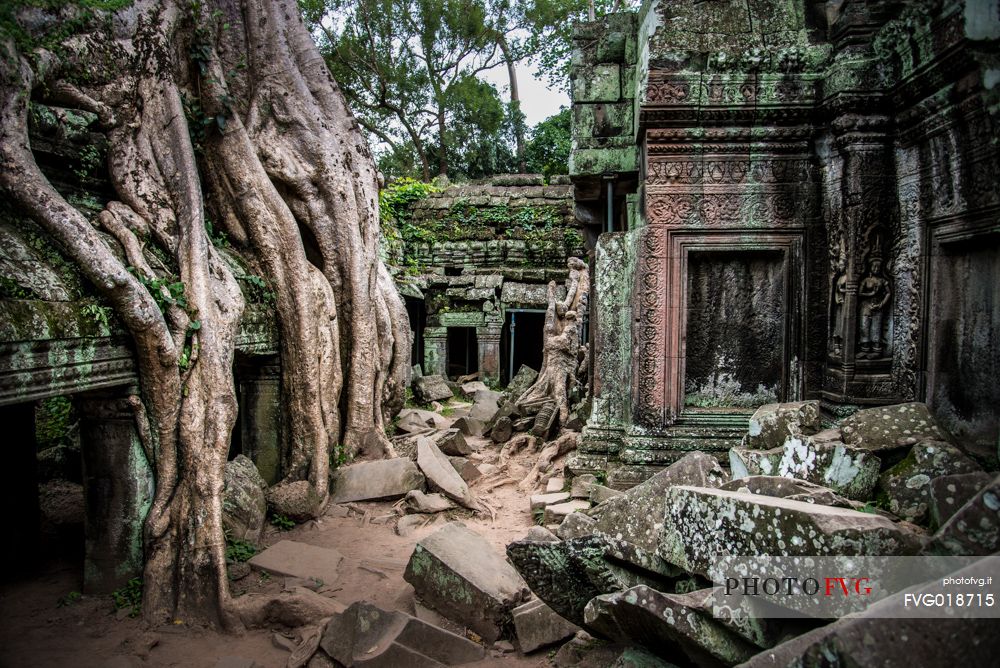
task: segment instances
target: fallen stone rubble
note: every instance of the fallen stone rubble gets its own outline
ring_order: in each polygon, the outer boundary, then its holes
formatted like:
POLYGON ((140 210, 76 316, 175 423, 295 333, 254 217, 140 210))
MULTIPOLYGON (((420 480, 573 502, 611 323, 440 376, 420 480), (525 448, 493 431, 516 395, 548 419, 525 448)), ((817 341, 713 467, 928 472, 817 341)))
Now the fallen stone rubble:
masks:
MULTIPOLYGON (((900 633, 918 642, 923 662, 980 665, 1000 649, 1000 634, 986 632, 984 619, 973 623, 910 619, 887 625, 865 615, 833 621, 754 618, 751 607, 715 614, 709 570, 716 555, 851 556, 940 554, 988 555, 1000 550, 1000 475, 989 473, 937 424, 923 405, 913 403, 860 411, 839 426, 821 423, 818 401, 762 406, 752 417, 744 443, 730 451, 731 472, 712 456, 694 451, 629 490, 611 490, 595 475, 564 477, 545 463, 522 483, 531 495, 527 508, 538 524, 502 552, 459 522, 450 522, 418 541, 404 573, 422 609, 431 609, 446 626, 468 629, 465 638, 408 615, 359 604, 333 615, 323 628, 314 652, 344 666, 457 665, 483 657, 483 647, 516 647, 524 654, 562 643, 554 658, 555 666, 700 666, 904 665, 900 633), (960 642, 960 635, 978 634, 976 643, 960 642)), ((429 514, 483 508, 466 479, 472 468, 484 481, 500 474, 515 453, 542 456, 562 435, 543 446, 510 398, 468 382, 462 391, 483 409, 456 430, 412 411, 404 415, 409 431, 398 439, 415 443, 412 457, 345 467, 336 474, 334 495, 356 495, 367 465, 392 466, 391 484, 371 485, 370 498, 397 498, 408 525, 423 526, 429 514), (498 425, 506 437, 497 466, 489 470, 462 435, 497 433, 498 425)))

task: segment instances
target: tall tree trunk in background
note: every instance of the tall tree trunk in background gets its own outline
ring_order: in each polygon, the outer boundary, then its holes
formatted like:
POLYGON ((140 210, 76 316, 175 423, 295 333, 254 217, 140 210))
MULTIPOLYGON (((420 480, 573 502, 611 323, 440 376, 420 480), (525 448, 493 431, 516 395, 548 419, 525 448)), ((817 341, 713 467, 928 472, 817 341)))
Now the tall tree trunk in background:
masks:
POLYGON ((22 24, 29 39, 0 36, 0 189, 55 240, 112 306, 134 341, 142 394, 136 402, 137 423, 156 476, 156 494, 146 522, 143 614, 151 624, 175 620, 237 628, 228 588, 221 517, 222 475, 237 410, 232 364, 244 299, 230 264, 207 236, 205 201, 212 202, 214 224, 273 289, 279 328, 288 442, 286 483, 307 479, 316 514, 328 498, 329 457, 340 443, 350 452, 379 457, 392 451, 383 429, 387 416, 402 404, 410 337, 402 302, 378 257, 377 173, 368 148, 301 20, 294 0, 140 0, 109 17, 71 2, 40 21, 38 8, 22 24), (93 223, 66 202, 42 174, 29 148, 27 125, 29 100, 43 99, 96 113, 109 140, 109 172, 116 197, 93 223), (141 253, 147 239, 170 255, 186 300, 174 301, 141 253), (42 37, 31 33, 70 19, 84 28, 46 51, 42 37), (112 247, 111 237, 123 246, 127 264, 112 247), (304 249, 315 246, 318 253, 311 263, 304 249))
POLYGON ((501 34, 498 38, 498 43, 507 67, 510 89, 511 113, 513 117, 516 146, 516 156, 519 173, 526 173, 524 123, 521 113, 516 70, 516 65, 505 36, 501 34))
POLYGON ((438 172, 439 176, 447 176, 448 161, 447 154, 448 150, 446 132, 446 113, 443 104, 439 103, 437 116, 438 126, 439 145, 438 172))

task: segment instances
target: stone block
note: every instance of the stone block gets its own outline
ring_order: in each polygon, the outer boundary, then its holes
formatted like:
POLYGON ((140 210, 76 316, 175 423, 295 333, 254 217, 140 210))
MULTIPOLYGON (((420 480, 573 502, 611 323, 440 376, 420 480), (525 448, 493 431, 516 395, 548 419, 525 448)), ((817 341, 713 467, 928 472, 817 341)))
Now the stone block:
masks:
POLYGON ((489 388, 481 381, 471 381, 462 384, 460 387, 460 391, 463 397, 470 398, 474 397, 477 392, 481 390, 488 390, 489 388))
POLYGON ((551 542, 523 540, 510 543, 507 547, 507 555, 533 592, 558 614, 575 624, 584 626, 584 610, 588 602, 596 596, 628 589, 639 584, 647 584, 656 587, 666 587, 666 579, 652 574, 649 570, 632 568, 630 564, 636 560, 627 553, 632 549, 627 543, 599 535, 590 535, 563 541, 551 542))
POLYGON ((361 462, 339 467, 331 473, 331 499, 332 503, 400 498, 412 490, 423 488, 425 481, 424 476, 413 461, 407 458, 392 459, 361 462))
POLYGON ((547 525, 554 523, 560 523, 570 515, 575 513, 579 513, 590 508, 590 503, 586 500, 572 499, 565 502, 546 506, 543 512, 543 523, 547 525))
POLYGON ((602 485, 596 484, 591 487, 589 499, 592 504, 597 505, 602 503, 607 500, 624 494, 624 492, 620 490, 616 490, 602 485))
POLYGON ((797 402, 767 404, 757 409, 749 421, 748 432, 744 440, 745 447, 757 449, 768 449, 783 446, 788 436, 799 436, 815 434, 820 430, 820 417, 819 400, 797 402))
POLYGON ((546 506, 565 502, 571 498, 569 492, 553 492, 555 493, 540 494, 532 495, 529 499, 531 512, 535 513, 543 511, 546 506))
POLYGON ((290 540, 282 540, 251 558, 249 562, 252 567, 265 571, 274 575, 317 580, 325 584, 332 584, 337 580, 343 556, 337 551, 331 548, 325 548, 290 540))
POLYGON ((326 627, 319 644, 326 654, 343 666, 374 668, 395 668, 399 666, 412 666, 416 668, 436 668, 473 662, 483 659, 485 652, 481 646, 463 637, 398 611, 385 611, 366 601, 354 603, 343 612, 332 617, 326 627))
POLYGON ((571 487, 571 497, 577 499, 589 499, 591 489, 597 482, 596 476, 592 474, 583 474, 573 477, 571 487))
POLYGON ((433 436, 435 443, 438 447, 445 455, 454 456, 462 456, 470 454, 473 451, 466 441, 461 431, 456 428, 451 428, 438 433, 433 436))
POLYGON ((571 512, 571 513, 565 517, 556 532, 557 536, 561 539, 565 540, 592 534, 595 520, 582 512, 571 512))
POLYGON ((587 67, 576 67, 571 75, 572 97, 575 102, 617 102, 621 97, 621 67, 616 64, 600 64, 587 67))
POLYGON ((430 488, 441 492, 447 497, 468 508, 475 510, 481 510, 480 506, 470 491, 466 483, 452 465, 450 461, 430 439, 425 437, 419 437, 417 443, 417 464, 423 472, 430 488))
POLYGON ((448 385, 446 379, 440 375, 427 375, 413 380, 413 390, 415 400, 420 403, 429 403, 433 401, 442 401, 450 399, 454 396, 452 390, 448 385))
POLYGON ((945 432, 941 429, 925 404, 918 402, 907 403, 860 410, 847 418, 840 424, 844 443, 860 448, 875 451, 904 449, 924 439, 947 440, 945 432))
POLYGON ((880 498, 884 498, 889 511, 908 521, 926 525, 929 519, 931 481, 937 477, 978 472, 982 469, 956 447, 944 441, 923 440, 915 444, 906 458, 883 473, 878 480, 880 498))
POLYGON ((432 411, 421 409, 404 409, 398 414, 396 424, 398 429, 409 432, 422 430, 427 428, 440 429, 444 429, 448 428, 448 421, 441 415, 432 411))
POLYGON ((414 513, 424 513, 431 514, 441 512, 455 508, 455 506, 452 502, 442 495, 437 493, 426 494, 419 490, 412 490, 405 496, 405 503, 407 512, 414 513))
POLYGON ((512 614, 515 631, 521 652, 528 653, 540 648, 566 639, 574 635, 580 628, 560 616, 539 599, 534 599, 514 609, 512 614))
POLYGON ((991 475, 981 471, 971 473, 948 475, 935 478, 930 481, 929 507, 930 525, 931 529, 937 529, 948 520, 962 507, 983 488, 987 486, 992 479, 991 475))
POLYGON ((929 554, 954 555, 987 555, 1000 551, 1000 476, 997 476, 973 496, 944 523, 933 536, 924 552, 929 554))
POLYGON ((471 417, 471 413, 470 416, 460 417, 453 422, 453 427, 459 430, 464 436, 482 436, 485 432, 485 422, 480 419, 471 417))
POLYGON ((260 540, 267 512, 267 502, 265 493, 267 485, 250 459, 241 454, 225 464, 223 479, 223 526, 228 536, 234 539, 256 543, 260 540))
POLYGON ((804 480, 825 486, 851 499, 866 500, 870 498, 877 482, 882 460, 871 452, 836 442, 817 442, 808 437, 793 437, 788 438, 784 446, 781 459, 778 464, 778 475, 804 480))
POLYGON ((626 541, 650 553, 654 553, 657 548, 664 515, 663 496, 665 491, 674 485, 689 485, 709 487, 716 487, 728 481, 728 476, 714 457, 700 452, 693 452, 683 457, 672 465, 621 495, 607 500, 600 507, 594 531, 626 541))
POLYGON ((562 492, 565 484, 565 479, 561 477, 554 477, 547 480, 545 494, 562 492))
POLYGON ((296 522, 301 522, 317 517, 322 514, 322 508, 324 500, 309 481, 302 480, 289 482, 284 481, 269 488, 266 492, 267 504, 275 515, 282 515, 296 522))
POLYGON ((443 615, 473 630, 489 644, 499 638, 504 627, 510 623, 512 609, 527 598, 528 592, 524 581, 505 559, 485 539, 459 523, 450 523, 417 542, 404 574, 404 579, 411 584, 422 601, 443 615))
POLYGON ((681 653, 694 665, 733 665, 749 659, 760 649, 733 632, 698 607, 697 598, 690 595, 665 594, 641 584, 626 591, 597 596, 587 604, 584 615, 587 628, 594 629, 603 637, 627 644, 638 644, 653 648, 662 656, 673 657, 681 653))
POLYGON ((455 469, 466 483, 471 483, 482 476, 482 474, 477 466, 471 461, 464 457, 449 457, 449 460, 455 469))
MULTIPOLYGON (((782 668, 796 666, 916 666, 994 666, 1000 651, 1000 635, 996 631, 996 619, 984 618, 973 619, 907 618, 913 610, 904 606, 903 595, 899 594, 875 603, 865 611, 846 617, 794 638, 758 654, 743 664, 740 668, 782 668)), ((984 561, 961 570, 949 577, 965 577, 982 578, 994 575, 984 561)), ((907 592, 916 595, 940 592, 940 579, 907 592)))
POLYGON ((732 480, 718 488, 725 491, 743 492, 824 505, 849 508, 855 507, 852 502, 829 489, 806 481, 778 476, 769 476, 756 475, 732 480))
POLYGON ((707 575, 709 566, 717 555, 758 556, 914 555, 922 546, 919 536, 879 515, 760 495, 684 486, 669 488, 666 493, 666 511, 657 554, 663 559, 690 572, 707 575))

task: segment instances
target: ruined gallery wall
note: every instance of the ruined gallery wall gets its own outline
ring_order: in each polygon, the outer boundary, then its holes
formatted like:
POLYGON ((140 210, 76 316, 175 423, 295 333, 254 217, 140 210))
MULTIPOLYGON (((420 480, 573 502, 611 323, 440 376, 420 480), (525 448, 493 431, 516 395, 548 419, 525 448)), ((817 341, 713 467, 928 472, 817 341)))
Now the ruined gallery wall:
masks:
MULTIPOLYGON (((641 211, 631 229, 636 272, 628 298, 632 311, 631 409, 621 422, 597 415, 587 428, 596 441, 621 442, 621 462, 669 463, 672 449, 722 450, 729 426, 720 411, 763 402, 771 384, 758 375, 770 366, 781 367, 776 399, 819 398, 829 418, 842 417, 864 406, 923 399, 962 441, 995 450, 998 437, 996 376, 1000 360, 997 331, 997 93, 994 78, 1000 10, 984 2, 812 3, 777 0, 694 2, 680 0, 646 4, 634 21, 638 60, 619 97, 634 97, 641 211)), ((593 106, 590 84, 574 89, 574 120, 593 106)), ((595 165, 606 164, 593 156, 596 139, 575 142, 573 150, 595 165)), ((595 74, 608 69, 583 48, 576 60, 595 74)), ((602 300, 598 265, 595 300, 602 300)), ((583 168, 573 178, 581 183, 589 176, 583 168)))

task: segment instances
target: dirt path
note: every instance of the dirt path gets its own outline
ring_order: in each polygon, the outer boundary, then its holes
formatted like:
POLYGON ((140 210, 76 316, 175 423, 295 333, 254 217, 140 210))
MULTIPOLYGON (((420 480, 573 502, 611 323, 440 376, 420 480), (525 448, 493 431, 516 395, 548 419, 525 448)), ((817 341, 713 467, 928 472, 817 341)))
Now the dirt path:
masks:
MULTIPOLYGON (((147 630, 139 620, 114 612, 110 597, 86 597, 62 605, 59 600, 83 588, 80 563, 63 557, 41 565, 39 575, 31 579, 0 585, 0 668, 33 666, 126 667, 189 666, 193 668, 214 668, 223 657, 243 657, 267 668, 284 666, 289 652, 274 645, 272 637, 283 629, 253 630, 237 637, 179 625, 147 630)), ((461 509, 427 516, 427 524, 404 537, 394 531, 398 516, 394 502, 362 503, 329 507, 326 516, 285 531, 268 528, 262 548, 287 539, 335 549, 345 556, 337 582, 326 584, 319 592, 345 605, 364 599, 384 608, 415 614, 413 588, 403 580, 403 572, 416 542, 451 520, 462 521, 502 552, 508 543, 523 536, 532 525, 528 495, 510 483, 480 494, 497 513, 496 520, 461 509)), ((513 651, 488 650, 486 659, 473 666, 549 666, 549 649, 543 649, 526 656, 513 651)), ((283 578, 266 576, 255 571, 232 583, 233 594, 282 591, 283 578)), ((485 464, 497 461, 498 447, 482 439, 469 439, 485 464)), ((530 467, 529 455, 509 462, 510 475, 518 480, 530 467)), ((432 621, 449 627, 448 622, 437 619, 432 621)), ((464 631, 450 624, 450 631, 464 631)))

